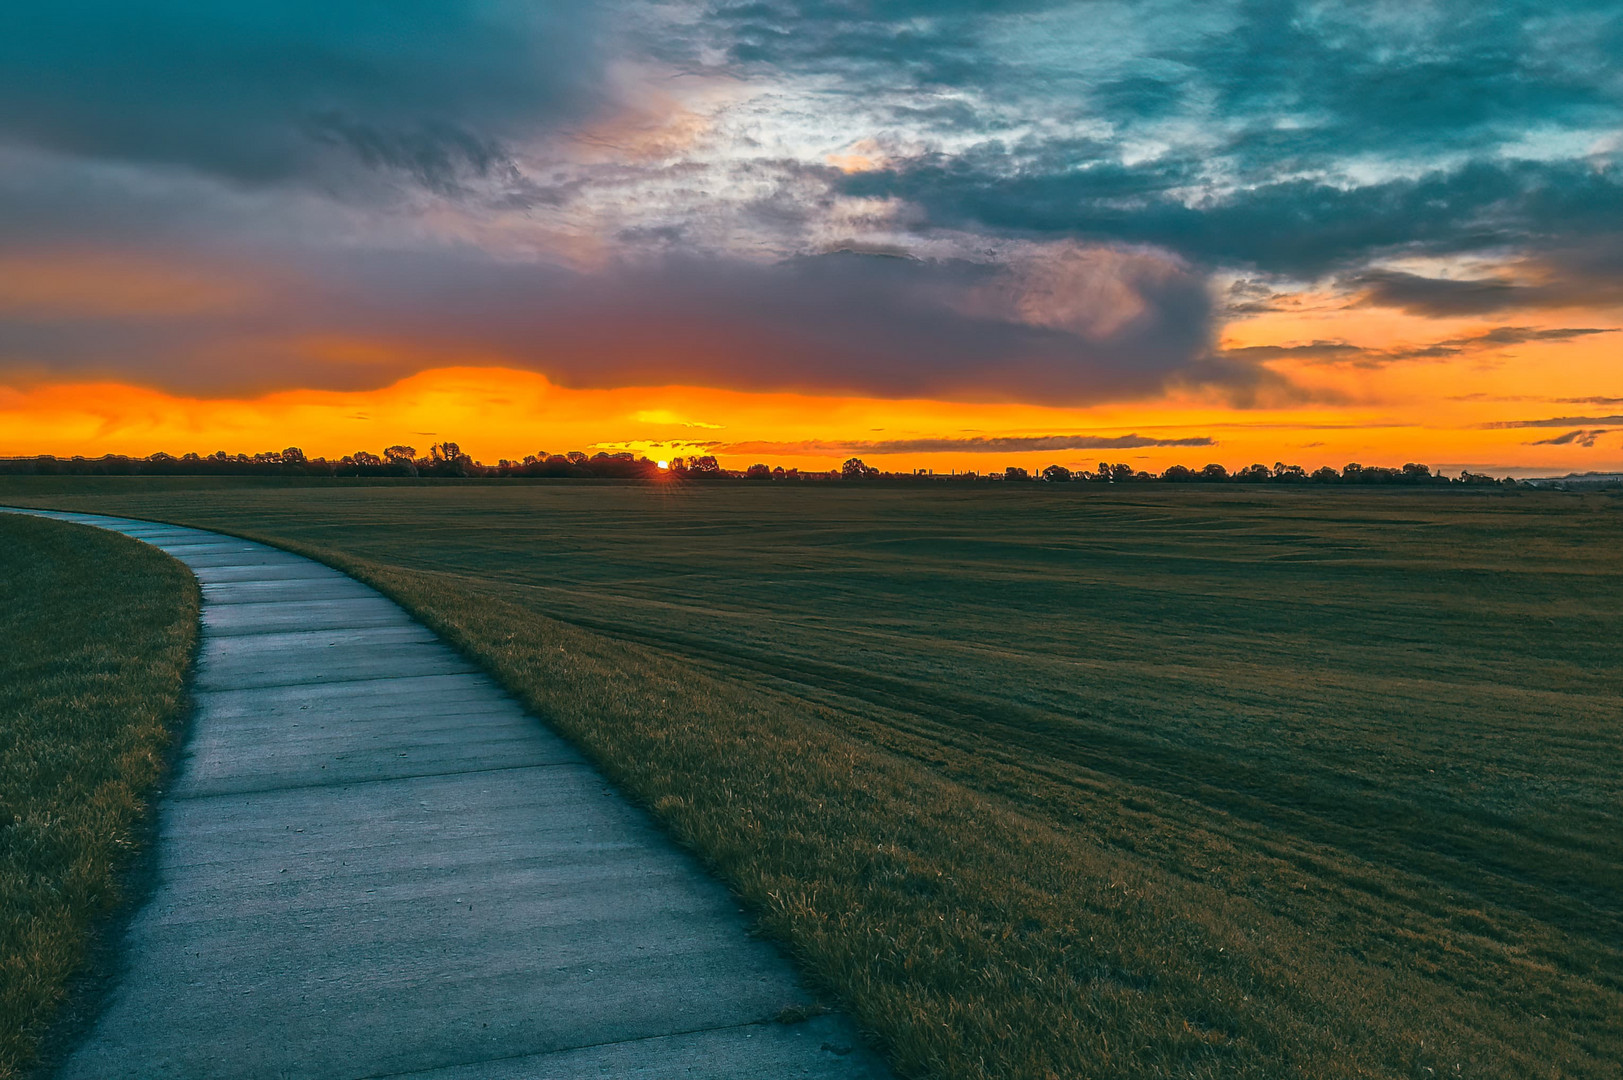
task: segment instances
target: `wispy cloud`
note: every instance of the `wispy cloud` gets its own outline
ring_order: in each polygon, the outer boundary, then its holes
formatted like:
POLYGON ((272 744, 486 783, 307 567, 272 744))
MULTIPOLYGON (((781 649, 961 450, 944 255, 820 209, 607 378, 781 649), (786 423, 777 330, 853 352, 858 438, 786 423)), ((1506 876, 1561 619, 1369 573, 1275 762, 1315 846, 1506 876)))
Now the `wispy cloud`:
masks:
POLYGON ((1569 445, 1573 444, 1587 448, 1593 448, 1600 437, 1610 433, 1608 428, 1596 428, 1594 429, 1577 429, 1549 439, 1537 440, 1526 445, 1569 445))
POLYGON ((890 454, 947 452, 964 453, 1012 453, 1046 451, 1128 449, 1150 447, 1201 447, 1215 445, 1215 440, 1208 436, 1165 438, 1129 434, 1121 436, 1071 435, 1023 436, 982 436, 966 438, 922 438, 862 441, 809 440, 780 442, 754 441, 717 445, 716 451, 737 454, 890 454))
POLYGON ((1617 328, 1538 328, 1522 326, 1501 326, 1471 335, 1454 337, 1418 345, 1383 348, 1364 347, 1346 341, 1318 340, 1304 344, 1280 346, 1252 346, 1227 350, 1223 356, 1250 362, 1264 362, 1283 359, 1325 364, 1348 364, 1361 367, 1378 367, 1401 362, 1423 360, 1444 360, 1471 353, 1529 343, 1564 342, 1595 335, 1619 332, 1617 328))
POLYGON ((1361 291, 1357 305, 1398 308, 1411 314, 1433 317, 1449 317, 1492 314, 1505 311, 1567 308, 1623 302, 1623 285, 1613 275, 1590 276, 1574 272, 1575 268, 1557 269, 1544 280, 1532 284, 1507 278, 1435 278, 1385 269, 1370 270, 1341 280, 1342 287, 1361 291))
POLYGON ((1613 427, 1623 426, 1623 415, 1610 415, 1608 416, 1583 416, 1494 422, 1483 425, 1483 427, 1497 429, 1572 427, 1576 426, 1613 427))

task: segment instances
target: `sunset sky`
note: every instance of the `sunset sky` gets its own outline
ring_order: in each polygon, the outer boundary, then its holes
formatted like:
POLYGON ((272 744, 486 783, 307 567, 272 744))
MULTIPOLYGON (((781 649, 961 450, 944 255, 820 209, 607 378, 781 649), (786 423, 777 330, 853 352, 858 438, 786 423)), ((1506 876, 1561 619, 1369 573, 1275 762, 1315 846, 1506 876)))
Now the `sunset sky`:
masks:
POLYGON ((1604 2, 1086 2, 913 0, 563 4, 509 0, 146 0, 24 0, 0 6, 0 455, 258 451, 298 445, 313 457, 452 438, 480 460, 598 448, 825 469, 854 454, 882 468, 987 469, 1050 464, 1403 464, 1529 475, 1623 468, 1623 4, 1604 2))

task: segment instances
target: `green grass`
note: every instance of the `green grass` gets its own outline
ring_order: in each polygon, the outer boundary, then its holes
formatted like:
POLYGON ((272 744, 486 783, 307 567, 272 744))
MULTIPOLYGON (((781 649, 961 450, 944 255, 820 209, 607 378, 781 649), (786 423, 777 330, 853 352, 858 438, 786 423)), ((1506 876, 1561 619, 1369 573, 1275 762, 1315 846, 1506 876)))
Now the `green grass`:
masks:
POLYGON ((872 1030, 904 1075, 953 1077, 1362 1076, 1617 1077, 1623 1049, 1623 503, 1613 497, 1528 493, 815 486, 446 485, 66 480, 6 481, 0 499, 123 512, 260 536, 320 556, 384 588, 450 637, 586 750, 724 877, 820 984, 872 1030))
POLYGON ((117 902, 119 871, 125 866, 150 792, 158 780, 182 702, 183 681, 195 638, 198 606, 196 585, 182 566, 147 545, 87 527, 0 513, 0 840, 0 1077, 13 1076, 32 1059, 35 1043, 62 1000, 68 980, 83 961, 92 922, 117 902))

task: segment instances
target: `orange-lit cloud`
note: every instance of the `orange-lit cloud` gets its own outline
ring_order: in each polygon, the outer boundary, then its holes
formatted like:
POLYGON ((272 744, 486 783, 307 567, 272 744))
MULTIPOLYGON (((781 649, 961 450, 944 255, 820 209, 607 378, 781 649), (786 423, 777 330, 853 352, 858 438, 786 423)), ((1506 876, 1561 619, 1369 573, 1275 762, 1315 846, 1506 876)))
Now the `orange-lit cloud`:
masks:
POLYGON ((51 319, 151 319, 213 314, 240 309, 258 297, 260 290, 240 277, 222 276, 217 270, 178 263, 147 255, 112 251, 80 250, 48 250, 0 255, 0 318, 51 319))
MULTIPOLYGON (((254 452, 298 445, 309 455, 330 457, 402 443, 419 447, 449 437, 484 461, 575 449, 631 450, 656 459, 711 452, 732 468, 759 461, 806 469, 826 469, 855 454, 887 470, 993 470, 1009 465, 1092 465, 1103 458, 1156 472, 1170 464, 1297 462, 1306 465, 1419 461, 1441 465, 1564 471, 1623 467, 1623 428, 1604 421, 1608 410, 1560 403, 1560 394, 1528 395, 1526 385, 1497 370, 1466 382, 1461 371, 1435 364, 1402 368, 1405 383, 1357 386, 1362 402, 1236 412, 1222 401, 1193 391, 1152 400, 1075 409, 1006 403, 974 403, 730 391, 680 385, 589 390, 561 388, 538 374, 501 368, 439 368, 369 391, 284 391, 250 398, 196 399, 113 383, 40 385, 0 390, 0 454, 254 452), (1590 434, 1561 439, 1564 430, 1510 426, 1565 417, 1590 434)), ((1575 378, 1546 387, 1563 392, 1597 384, 1575 378)))

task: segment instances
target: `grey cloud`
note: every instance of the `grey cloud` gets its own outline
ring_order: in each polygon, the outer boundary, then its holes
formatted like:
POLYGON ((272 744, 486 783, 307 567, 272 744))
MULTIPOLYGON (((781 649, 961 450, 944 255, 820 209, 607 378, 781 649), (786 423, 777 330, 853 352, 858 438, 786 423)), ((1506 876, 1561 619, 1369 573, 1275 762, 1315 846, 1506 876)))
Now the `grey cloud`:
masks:
POLYGON ((1152 392, 1196 363, 1211 348, 1211 305, 1203 277, 1166 266, 1126 262, 1118 286, 1139 311, 1096 327, 1067 310, 1051 321, 1032 321, 1021 281, 1002 266, 838 253, 762 265, 719 259, 675 258, 589 273, 447 253, 354 253, 285 264, 270 280, 270 294, 248 309, 171 319, 10 319, 0 323, 0 354, 6 365, 71 373, 106 373, 218 394, 292 386, 372 387, 424 367, 471 355, 537 370, 571 387, 683 383, 737 388, 1054 402, 1092 401, 1152 392), (351 359, 306 344, 348 338, 386 344, 385 355, 351 359))
MULTIPOLYGON (((1105 115, 1119 131, 1151 126, 1170 116, 1233 134, 1220 154, 1252 178, 1305 168, 1357 152, 1415 157, 1445 149, 1483 149, 1530 126, 1572 124, 1603 129, 1619 115, 1610 71, 1623 43, 1623 18, 1606 3, 1486 4, 1446 0, 1405 10, 1397 19, 1384 10, 1340 8, 1297 0, 1243 0, 1202 4, 1176 0, 1118 5, 1079 3, 866 3, 820 2, 715 4, 696 25, 698 39, 750 72, 843 73, 852 84, 954 88, 987 100, 1029 103, 1044 98, 1048 116, 1105 115), (1044 33, 1075 34, 1084 26, 1092 30, 1087 46, 1065 53, 1041 48, 1044 33)), ((666 44, 696 52, 696 42, 666 44)))
POLYGON ((1508 326, 1491 329, 1473 338, 1455 339, 1451 342, 1481 342, 1498 345, 1507 345, 1546 341, 1565 341, 1593 335, 1618 332, 1617 328, 1537 328, 1508 326))
POLYGON ((1587 430, 1581 429, 1570 431, 1562 435, 1548 439, 1532 441, 1527 445, 1565 445, 1574 444, 1586 448, 1593 448, 1600 437, 1609 433, 1608 429, 1600 428, 1587 430))
POLYGON ((357 0, 353 3, 29 1, 0 6, 0 248, 127 244, 157 256, 249 263, 267 295, 263 306, 181 320, 8 321, 0 330, 5 363, 57 371, 111 371, 187 389, 375 385, 451 352, 503 358, 583 387, 679 379, 740 387, 1075 402, 1146 393, 1170 384, 1217 387, 1238 406, 1303 398, 1266 363, 1290 358, 1373 365, 1602 332, 1515 327, 1386 352, 1339 342, 1215 353, 1210 268, 1250 269, 1256 278, 1228 297, 1227 314, 1269 310, 1285 286, 1332 275, 1369 302, 1434 316, 1623 303, 1623 178, 1616 149, 1555 161, 1515 160, 1517 140, 1532 131, 1555 141, 1623 126, 1613 69, 1623 46, 1623 11, 1614 3, 1421 4, 1387 25, 1378 11, 1270 0, 1096 4, 903 0, 718 3, 624 58, 598 25, 600 6, 494 0, 357 0), (848 175, 808 162, 750 159, 752 135, 725 149, 733 161, 620 162, 534 179, 514 162, 516 141, 590 114, 602 98, 607 64, 651 56, 708 75, 712 58, 744 88, 811 96, 888 148, 880 169, 848 175), (976 237, 1156 250, 1184 257, 1164 276, 1120 269, 1139 314, 1100 334, 1017 311, 1018 266, 877 258, 884 245, 944 237, 987 260, 976 237), (635 196, 657 204, 610 240, 655 258, 586 274, 421 245, 433 223, 366 217, 402 183, 466 200, 466 237, 500 236, 505 215, 635 196), (1371 266, 1395 255, 1503 255, 1522 276, 1450 282, 1371 266), (894 197, 907 206, 877 241, 854 227, 819 231, 842 195, 894 197), (760 265, 699 248, 710 236, 757 251, 803 250, 838 234, 864 250, 760 265), (300 342, 344 334, 403 343, 396 358, 363 364, 313 352, 300 342), (24 198, 7 165, 21 154, 85 166, 52 172, 24 198), (755 201, 702 200, 719 178, 755 201), (381 195, 330 206, 330 193, 381 195))
MULTIPOLYGON (((1359 302, 1365 305, 1398 308, 1413 314, 1439 317, 1488 314, 1509 310, 1554 309, 1623 300, 1623 282, 1586 282, 1569 280, 1546 284, 1526 285, 1500 279, 1442 279, 1389 270, 1371 270, 1342 280, 1343 287, 1365 290, 1359 302)), ((1528 336, 1511 343, 1538 339, 1528 336)))
POLYGON ((1127 282, 1142 312, 1099 338, 1024 321, 1000 299, 1013 285, 999 266, 958 262, 929 262, 844 252, 763 266, 719 260, 671 259, 596 275, 562 276, 516 268, 433 268, 426 278, 371 270, 372 290, 390 299, 376 321, 405 320, 419 340, 475 325, 481 339, 573 386, 680 381, 743 388, 857 392, 889 396, 989 397, 1016 400, 1083 401, 1151 390, 1209 348, 1211 310, 1203 279, 1178 271, 1127 282))
MULTIPOLYGON (((1303 178, 1266 182, 1192 204, 1184 193, 1197 163, 1173 158, 1132 167, 1110 162, 1025 163, 997 151, 924 159, 841 179, 850 194, 897 196, 919 202, 937 223, 962 228, 989 228, 1027 235, 1064 235, 1088 240, 1154 243, 1202 262, 1256 268, 1266 273, 1311 278, 1388 254, 1448 254, 1519 247, 1538 252, 1607 288, 1616 288, 1608 267, 1580 269, 1614 244, 1623 220, 1623 181, 1581 163, 1471 163, 1454 170, 1355 186, 1303 178)), ((1515 293, 1491 290, 1474 298, 1476 303, 1522 301, 1515 293)), ((1553 291, 1524 297, 1542 305, 1564 302, 1562 293, 1553 291)))
POLYGON ((1373 306, 1396 307, 1415 314, 1439 316, 1480 314, 1512 308, 1539 306, 1551 298, 1546 290, 1501 280, 1481 279, 1435 279, 1404 272, 1377 269, 1343 280, 1344 287, 1368 290, 1363 302, 1373 306))
POLYGON ((393 170, 411 177, 427 189, 443 195, 465 194, 465 178, 485 179, 497 170, 513 183, 527 183, 500 142, 479 136, 453 124, 427 121, 413 130, 393 130, 350 119, 336 112, 311 117, 306 125, 312 140, 348 148, 365 165, 375 169, 393 170))
POLYGON ((591 103, 598 62, 590 5, 482 3, 471 0, 363 0, 337 5, 306 0, 267 4, 230 0, 209 4, 162 0, 134 5, 108 0, 26 1, 0 6, 0 139, 72 155, 187 167, 239 182, 336 181, 344 161, 359 160, 446 189, 464 168, 476 174, 500 160, 503 140, 572 115, 591 103))
POLYGON ((1608 416, 1583 416, 1497 422, 1487 424, 1483 427, 1498 429, 1571 427, 1587 425, 1593 427, 1614 427, 1623 426, 1623 415, 1612 415, 1608 416))
POLYGON ((1320 363, 1349 363, 1364 367, 1376 367, 1403 361, 1447 358, 1483 349, 1535 342, 1563 342, 1594 335, 1620 332, 1615 328, 1537 328, 1521 326, 1500 326, 1469 336, 1449 338, 1426 344, 1400 348, 1369 348, 1342 341, 1315 341, 1305 345, 1283 346, 1254 346, 1228 350, 1222 355, 1234 359, 1258 363, 1282 359, 1294 359, 1320 363))
POLYGON ((1226 353, 1211 353, 1196 359, 1167 378, 1170 385, 1218 392, 1232 408, 1278 407, 1310 403, 1329 404, 1340 403, 1345 399, 1340 392, 1326 389, 1308 390, 1251 358, 1233 356, 1226 353))
POLYGON ((1414 158, 1441 150, 1481 149, 1533 126, 1605 124, 1617 115, 1618 104, 1607 73, 1623 36, 1617 9, 1595 4, 1510 2, 1486 5, 1450 0, 1411 7, 1395 20, 1390 12, 1319 5, 1295 0, 1249 0, 1232 6, 1236 18, 1223 35, 1210 34, 1193 47, 1171 51, 1211 87, 1219 115, 1230 120, 1256 118, 1234 148, 1252 164, 1269 167, 1286 154, 1306 165, 1361 151, 1414 158), (1296 121, 1283 132, 1272 121, 1281 115, 1296 121))
MULTIPOLYGON (((757 3, 715 6, 696 33, 713 47, 744 41, 741 63, 757 74, 841 74, 904 131, 982 135, 979 145, 924 153, 836 181, 847 194, 897 196, 923 207, 930 226, 1159 245, 1201 262, 1298 277, 1359 269, 1381 254, 1476 252, 1520 248, 1593 279, 1616 281, 1623 194, 1613 150, 1591 160, 1519 161, 1504 149, 1528 133, 1615 131, 1623 117, 1612 71, 1623 44, 1623 9, 1602 2, 1476 4, 1450 0, 1395 12, 1280 0, 1201 4, 1173 2, 1129 5, 757 3), (1045 47, 1041 34, 1074 32, 1085 22, 1095 30, 1070 51, 1045 47), (1043 115, 1051 134, 1005 127, 1010 116, 1043 115), (1067 124, 1107 120, 1111 134, 1080 139, 1067 124), (1166 149, 1145 159, 1130 144, 1143 135, 1166 149), (1353 180, 1349 162, 1364 175, 1371 162, 1390 179, 1353 180)), ((1588 303, 1573 281, 1512 295, 1490 287, 1435 299, 1441 305, 1588 303)))
MULTIPOLYGON (((30 257, 42 247, 91 248, 138 269, 154 260, 224 283, 241 282, 253 298, 229 311, 109 318, 87 309, 68 319, 40 319, 14 310, 0 320, 0 366, 77 377, 96 374, 215 394, 297 386, 374 387, 419 369, 470 354, 540 371, 573 386, 690 382, 738 387, 1043 401, 1098 400, 1153 392, 1210 353, 1215 314, 1205 274, 1151 252, 1048 246, 1031 250, 1073 254, 1027 270, 993 261, 918 260, 847 251, 766 263, 675 253, 585 272, 485 255, 474 247, 429 246, 406 232, 357 243, 353 213, 290 188, 245 191, 191 176, 158 185, 130 184, 128 169, 44 156, 10 155, 17 168, 0 168, 0 253, 30 257), (362 360, 308 343, 347 337, 392 344, 362 360)), ((639 247, 691 251, 678 223, 635 237, 639 247)), ((1247 364, 1210 372, 1225 385, 1248 380, 1247 364)))
POLYGON ((1225 356, 1241 360, 1264 361, 1282 359, 1298 359, 1336 362, 1346 360, 1360 360, 1370 355, 1370 350, 1344 342, 1315 341, 1309 344, 1293 346, 1253 346, 1227 350, 1225 356))

